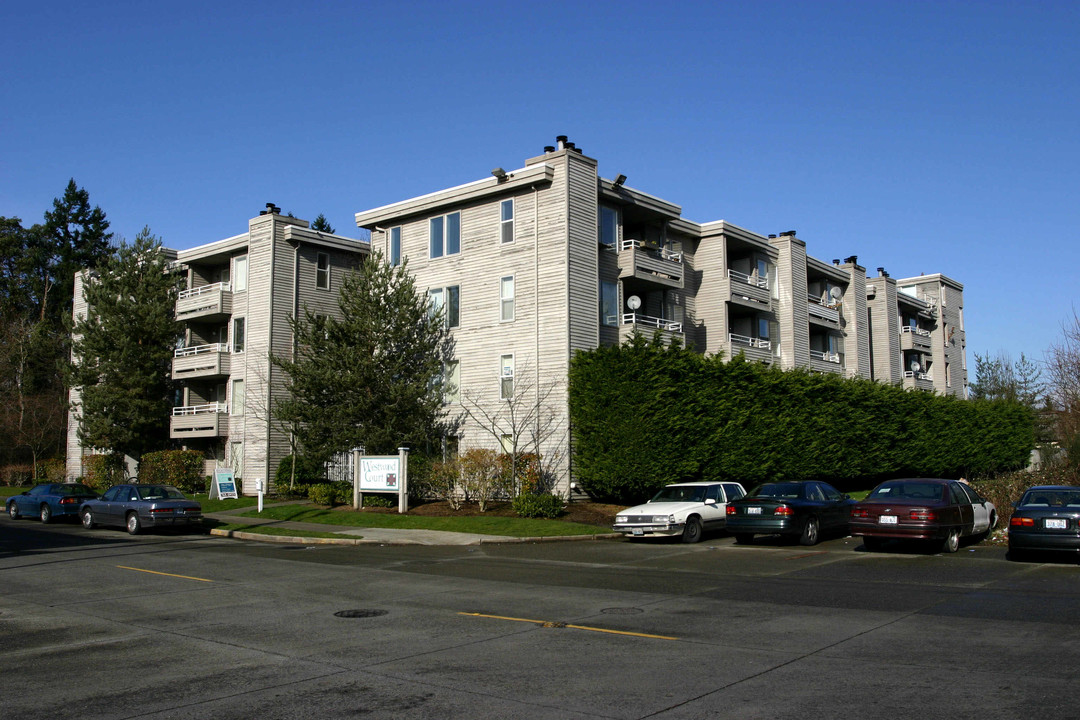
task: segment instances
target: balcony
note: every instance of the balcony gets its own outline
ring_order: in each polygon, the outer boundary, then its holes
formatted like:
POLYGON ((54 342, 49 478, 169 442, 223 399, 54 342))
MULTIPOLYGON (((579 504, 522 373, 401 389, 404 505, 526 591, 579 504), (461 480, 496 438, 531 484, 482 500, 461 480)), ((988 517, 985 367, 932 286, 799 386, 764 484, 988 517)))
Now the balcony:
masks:
POLYGON ((729 355, 733 357, 741 353, 749 360, 755 361, 770 362, 774 359, 771 340, 752 337, 731 333, 727 336, 730 350, 729 355))
POLYGON ((725 300, 760 309, 764 306, 770 308, 770 293, 768 277, 763 277, 756 274, 748 275, 741 272, 729 269, 726 278, 720 281, 720 297, 725 300))
POLYGON ((904 324, 901 328, 901 341, 900 345, 902 350, 912 350, 929 351, 931 348, 931 332, 922 328, 904 324))
POLYGON ((827 351, 810 350, 810 368, 815 371, 822 372, 843 373, 843 357, 838 353, 831 353, 827 351))
POLYGON ((220 437, 228 435, 228 405, 224 403, 209 403, 201 405, 174 407, 170 424, 170 438, 175 439, 214 437, 220 437))
POLYGON ((619 330, 619 343, 627 342, 636 331, 649 339, 659 330, 663 344, 670 344, 673 338, 683 339, 683 326, 681 322, 648 316, 636 313, 622 314, 619 330))
POLYGON ((808 299, 808 309, 811 319, 826 321, 826 324, 839 325, 840 316, 838 308, 824 303, 820 299, 811 295, 808 299))
POLYGON ((902 387, 905 389, 916 389, 920 390, 933 391, 934 388, 932 376, 928 373, 923 372, 903 371, 902 387))
POLYGON ((668 287, 683 289, 684 267, 682 254, 663 249, 652 249, 644 247, 640 241, 630 239, 620 242, 618 260, 620 271, 620 279, 634 278, 668 287))
POLYGON ((228 344, 224 343, 211 344, 178 349, 174 351, 174 357, 172 369, 172 377, 175 381, 190 378, 204 378, 226 376, 231 373, 231 357, 228 344))
POLYGON ((232 315, 232 299, 231 284, 227 282, 220 282, 186 290, 180 292, 176 305, 176 320, 181 321, 186 321, 194 319, 207 320, 222 320, 232 315))

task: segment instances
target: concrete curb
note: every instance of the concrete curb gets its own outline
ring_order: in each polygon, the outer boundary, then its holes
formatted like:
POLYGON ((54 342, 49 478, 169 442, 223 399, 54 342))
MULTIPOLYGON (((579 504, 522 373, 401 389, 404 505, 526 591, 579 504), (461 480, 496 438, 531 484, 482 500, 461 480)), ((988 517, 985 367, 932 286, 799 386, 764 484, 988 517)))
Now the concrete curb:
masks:
MULTIPOLYGON (((406 539, 398 541, 382 539, 304 537, 284 535, 274 535, 234 530, 211 529, 209 535, 234 539, 284 544, 335 545, 353 546, 366 544, 389 545, 414 545, 431 543, 420 543, 406 539)), ((492 544, 520 544, 531 543, 587 541, 617 539, 622 537, 622 533, 608 533, 608 534, 519 538, 492 537, 492 539, 481 539, 471 542, 455 543, 462 546, 492 544)))

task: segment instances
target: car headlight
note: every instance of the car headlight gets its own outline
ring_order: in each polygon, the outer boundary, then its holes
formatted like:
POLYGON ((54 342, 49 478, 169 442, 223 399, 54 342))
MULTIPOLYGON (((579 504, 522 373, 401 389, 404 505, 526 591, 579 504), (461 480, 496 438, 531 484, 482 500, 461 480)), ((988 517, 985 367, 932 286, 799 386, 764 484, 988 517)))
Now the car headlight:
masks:
POLYGON ((629 522, 628 521, 628 517, 627 516, 623 516, 619 515, 621 516, 616 516, 615 520, 616 524, 629 522))
POLYGON ((653 516, 652 521, 655 523, 674 523, 675 521, 674 516, 659 516, 653 516))

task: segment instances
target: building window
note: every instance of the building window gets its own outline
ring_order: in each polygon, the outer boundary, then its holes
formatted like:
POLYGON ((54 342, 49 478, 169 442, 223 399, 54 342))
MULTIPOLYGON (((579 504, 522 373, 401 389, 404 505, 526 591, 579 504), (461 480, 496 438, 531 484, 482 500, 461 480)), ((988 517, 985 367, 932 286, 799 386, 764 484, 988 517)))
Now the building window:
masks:
POLYGON ((514 392, 514 357, 511 353, 507 355, 502 355, 500 359, 500 397, 505 400, 512 399, 514 392))
POLYGON ((455 403, 460 401, 460 361, 455 360, 445 364, 443 370, 443 398, 445 403, 455 403))
POLYGON ((232 380, 232 390, 230 404, 230 414, 240 416, 244 415, 245 401, 245 388, 243 379, 232 380))
POLYGON ((248 269, 248 256, 245 255, 234 258, 234 265, 232 285, 232 291, 237 292, 246 291, 247 287, 248 269))
POLYGON ((237 353, 243 353, 245 348, 245 318, 234 318, 232 330, 232 352, 237 353))
POLYGON ((617 283, 602 281, 600 291, 600 321, 602 326, 618 326, 618 296, 617 283))
POLYGON ((500 288, 500 320, 506 322, 515 320, 515 299, 514 276, 501 277, 500 288))
POLYGON ((429 257, 433 259, 448 255, 460 253, 460 213, 453 213, 445 216, 436 217, 429 220, 429 257))
POLYGON ((401 262, 401 227, 396 227, 390 229, 389 254, 389 261, 391 266, 398 266, 401 262))
POLYGON ((230 463, 236 478, 243 478, 244 465, 243 442, 234 442, 230 444, 230 463))
POLYGON ((330 290, 330 261, 329 254, 325 253, 317 253, 316 284, 317 289, 330 290))
POLYGON ((452 328, 460 326, 460 291, 459 286, 450 286, 445 288, 436 288, 429 291, 429 311, 433 317, 441 308, 444 313, 444 320, 448 327, 452 328))
POLYGON ((501 243, 512 243, 514 240, 514 199, 509 199, 501 202, 501 218, 500 231, 501 243))
POLYGON ((618 220, 617 211, 613 208, 601 206, 599 214, 599 222, 598 235, 600 244, 612 248, 616 246, 618 231, 618 220))

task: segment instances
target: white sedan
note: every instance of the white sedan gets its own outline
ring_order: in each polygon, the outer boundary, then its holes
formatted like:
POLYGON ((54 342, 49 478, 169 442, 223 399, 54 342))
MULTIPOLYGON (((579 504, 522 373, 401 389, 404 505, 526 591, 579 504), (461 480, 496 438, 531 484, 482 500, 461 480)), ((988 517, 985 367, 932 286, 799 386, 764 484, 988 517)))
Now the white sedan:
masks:
POLYGON ((698 542, 705 530, 718 530, 726 527, 726 503, 745 495, 742 484, 731 482, 691 482, 669 485, 662 489, 647 503, 626 509, 617 514, 613 530, 632 537, 681 535, 682 541, 688 543, 698 542))

